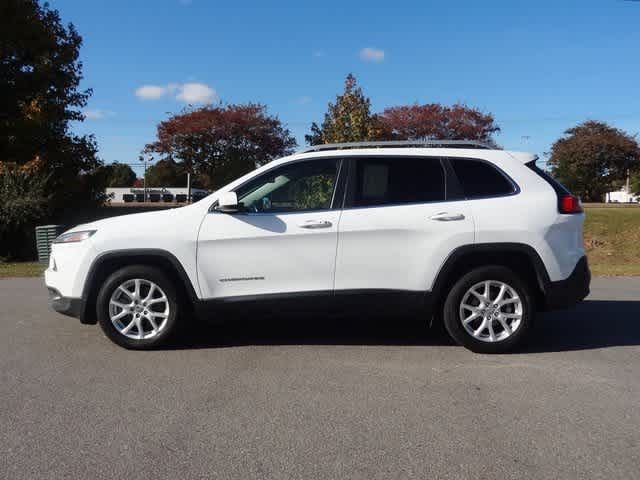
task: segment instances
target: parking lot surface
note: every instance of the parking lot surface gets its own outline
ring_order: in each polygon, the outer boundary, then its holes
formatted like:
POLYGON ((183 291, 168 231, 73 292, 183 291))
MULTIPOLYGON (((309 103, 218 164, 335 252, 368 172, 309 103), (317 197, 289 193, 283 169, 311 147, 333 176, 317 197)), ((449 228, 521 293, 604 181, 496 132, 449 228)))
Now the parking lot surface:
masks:
POLYGON ((108 341, 97 326, 86 326, 50 311, 41 279, 0 279, 0 479, 111 478, 300 478, 304 479, 341 478, 392 479, 403 478, 579 478, 628 479, 640 477, 640 278, 594 279, 591 297, 573 310, 542 315, 527 350, 513 355, 491 356, 474 354, 427 330, 415 320, 395 319, 254 316, 230 320, 223 326, 197 326, 174 348, 148 352, 125 351, 108 341))

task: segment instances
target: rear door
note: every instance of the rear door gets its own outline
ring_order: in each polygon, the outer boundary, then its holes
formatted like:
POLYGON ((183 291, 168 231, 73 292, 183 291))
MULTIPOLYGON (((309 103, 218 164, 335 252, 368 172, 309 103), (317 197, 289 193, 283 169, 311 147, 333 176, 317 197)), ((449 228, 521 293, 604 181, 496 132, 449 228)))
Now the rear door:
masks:
POLYGON ((419 292, 429 290, 439 269, 447 257, 456 247, 474 243, 474 223, 469 205, 458 192, 451 192, 448 184, 449 167, 439 158, 422 156, 412 157, 351 157, 349 177, 344 209, 339 223, 335 281, 336 293, 353 290, 389 290, 419 292))

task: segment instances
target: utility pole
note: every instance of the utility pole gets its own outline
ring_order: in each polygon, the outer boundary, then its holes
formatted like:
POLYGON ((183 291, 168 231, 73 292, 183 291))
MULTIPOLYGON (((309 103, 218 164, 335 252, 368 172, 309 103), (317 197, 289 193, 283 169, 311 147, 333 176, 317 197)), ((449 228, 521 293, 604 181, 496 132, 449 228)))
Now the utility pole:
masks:
POLYGON ((143 202, 146 202, 147 198, 146 178, 147 164, 147 159, 141 155, 140 155, 138 160, 142 161, 144 167, 143 182, 143 202))
POLYGON ((626 187, 626 190, 627 194, 630 194, 630 169, 627 169, 626 187))
POLYGON ((192 203, 191 198, 191 174, 189 171, 187 174, 187 199, 188 203, 192 203))

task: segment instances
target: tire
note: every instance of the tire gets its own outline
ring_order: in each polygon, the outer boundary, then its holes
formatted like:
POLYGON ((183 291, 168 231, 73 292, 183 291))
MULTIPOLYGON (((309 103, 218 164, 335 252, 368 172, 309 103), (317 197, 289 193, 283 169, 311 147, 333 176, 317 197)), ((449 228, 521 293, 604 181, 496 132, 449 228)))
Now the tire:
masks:
POLYGON ((531 329, 535 313, 534 304, 530 286, 519 276, 510 269, 500 266, 485 266, 473 270, 461 277, 452 287, 446 299, 443 310, 444 324, 449 335, 459 344, 476 353, 507 353, 520 346, 531 329), (487 283, 489 287, 489 303, 485 302, 487 283), (494 302, 500 298, 500 292, 504 292, 499 305, 494 302), (505 285, 504 291, 501 285, 505 285))
POLYGON ((132 265, 118 270, 108 277, 99 291, 96 304, 98 321, 106 336, 119 345, 128 349, 151 349, 165 344, 177 333, 180 304, 176 288, 166 275, 160 269, 143 265, 132 265), (136 299, 136 287, 139 292, 136 299), (130 293, 128 297, 124 290, 130 293), (155 285, 152 292, 151 285, 155 285))

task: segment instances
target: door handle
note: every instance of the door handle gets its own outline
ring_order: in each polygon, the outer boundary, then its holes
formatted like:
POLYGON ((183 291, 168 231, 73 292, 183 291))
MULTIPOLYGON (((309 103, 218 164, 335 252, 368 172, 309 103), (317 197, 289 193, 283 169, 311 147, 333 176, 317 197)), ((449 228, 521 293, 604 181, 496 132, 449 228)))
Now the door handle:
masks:
POLYGON ((328 221, 323 221, 309 220, 299 225, 300 228, 311 229, 317 229, 328 228, 332 226, 332 222, 328 221))
POLYGON ((436 214, 429 217, 431 220, 442 221, 455 221, 464 220, 465 218, 464 214, 456 213, 441 212, 436 214))

